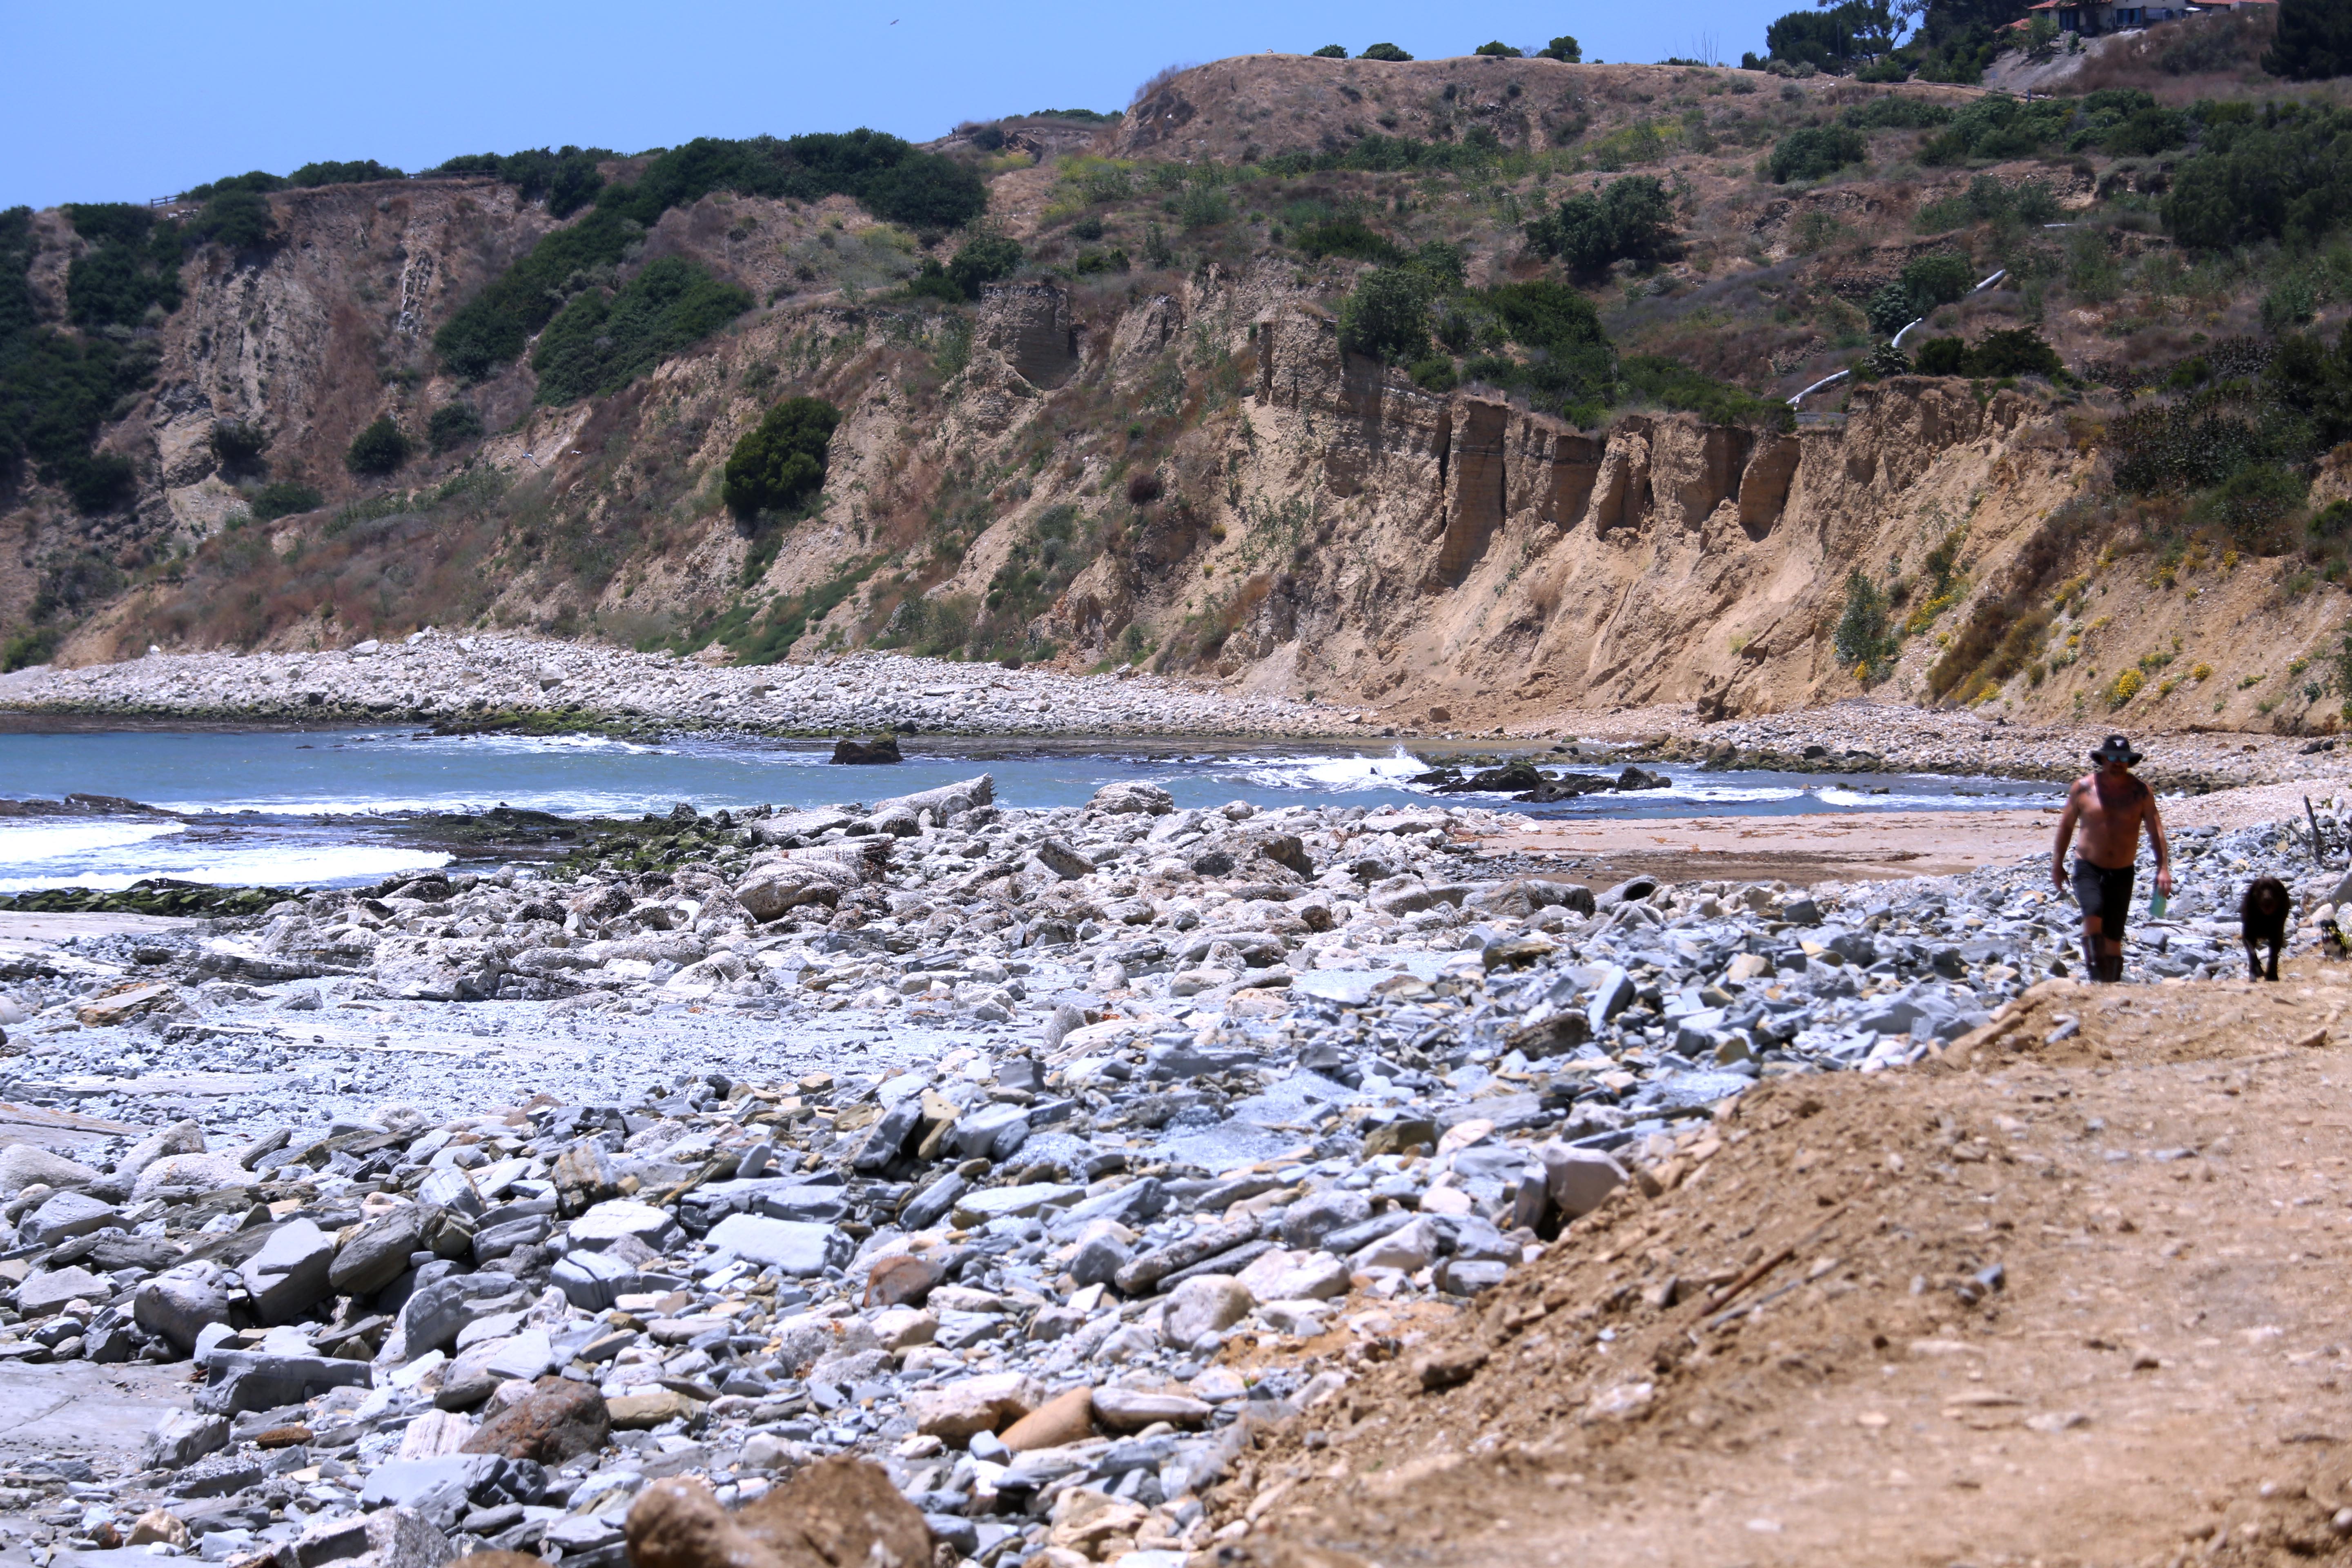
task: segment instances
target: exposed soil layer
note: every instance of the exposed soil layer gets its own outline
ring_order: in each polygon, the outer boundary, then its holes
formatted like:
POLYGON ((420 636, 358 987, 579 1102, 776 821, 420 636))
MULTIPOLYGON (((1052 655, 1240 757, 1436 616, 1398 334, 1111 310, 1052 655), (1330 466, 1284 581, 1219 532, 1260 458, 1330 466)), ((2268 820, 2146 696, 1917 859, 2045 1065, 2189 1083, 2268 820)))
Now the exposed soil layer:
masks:
POLYGON ((2345 1557, 2347 1535, 2330 1521, 2352 1497, 2340 1292, 2351 1134, 2341 1017, 2352 998, 2352 967, 2298 961, 2283 983, 2102 987, 2049 981, 1923 1069, 1769 1082, 1649 1161, 1647 1173, 1450 1326, 1356 1352, 1362 1376, 1255 1452, 1213 1500, 1221 1521, 1251 1520, 1227 1560, 1267 1564, 1558 1563, 2243 1563, 2345 1557))

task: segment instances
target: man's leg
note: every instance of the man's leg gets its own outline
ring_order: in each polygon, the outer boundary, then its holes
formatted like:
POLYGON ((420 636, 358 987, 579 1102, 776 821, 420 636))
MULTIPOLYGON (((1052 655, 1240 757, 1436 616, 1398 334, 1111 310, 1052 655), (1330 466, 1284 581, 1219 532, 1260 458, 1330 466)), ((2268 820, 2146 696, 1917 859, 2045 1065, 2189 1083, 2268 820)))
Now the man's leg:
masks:
POLYGON ((2084 938, 2082 947, 2085 977, 2094 982, 2106 979, 2105 950, 2102 935, 2102 920, 2097 914, 2084 914, 2084 938))

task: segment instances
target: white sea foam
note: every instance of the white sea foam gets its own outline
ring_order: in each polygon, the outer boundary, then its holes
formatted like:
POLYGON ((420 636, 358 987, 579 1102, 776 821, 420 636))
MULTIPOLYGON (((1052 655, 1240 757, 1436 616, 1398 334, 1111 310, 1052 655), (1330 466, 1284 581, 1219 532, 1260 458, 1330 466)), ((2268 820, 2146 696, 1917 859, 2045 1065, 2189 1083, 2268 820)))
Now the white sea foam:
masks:
POLYGON ((1400 786, 1401 781, 1427 770, 1424 763, 1400 748, 1385 757, 1359 754, 1344 756, 1317 755, 1252 760, 1239 771, 1245 781, 1266 788, 1311 789, 1336 792, 1400 786))
POLYGON ((384 796, 373 798, 251 797, 226 800, 153 803, 163 809, 192 815, 255 813, 286 816, 392 816, 417 814, 481 813, 499 805, 568 816, 628 815, 651 810, 667 811, 679 797, 677 794, 642 795, 563 790, 514 793, 491 798, 462 795, 384 796))
POLYGON ((0 866, 18 867, 41 864, 87 855, 94 851, 139 843, 184 832, 184 826, 176 822, 131 822, 36 821, 0 825, 0 866))
POLYGON ((314 886, 373 881, 401 871, 431 869, 448 864, 453 857, 442 852, 374 847, 288 845, 184 857, 144 856, 136 869, 93 867, 67 875, 0 877, 0 894, 60 887, 117 891, 150 876, 220 886, 314 886))

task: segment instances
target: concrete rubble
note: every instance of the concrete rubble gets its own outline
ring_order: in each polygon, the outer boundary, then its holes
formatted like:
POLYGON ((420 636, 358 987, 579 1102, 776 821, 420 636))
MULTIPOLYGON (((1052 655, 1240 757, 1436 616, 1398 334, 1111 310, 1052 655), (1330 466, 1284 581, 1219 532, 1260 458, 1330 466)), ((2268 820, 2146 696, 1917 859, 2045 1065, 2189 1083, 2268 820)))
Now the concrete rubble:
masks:
MULTIPOLYGON (((1483 874, 1474 838, 1509 820, 1475 808, 1179 811, 1152 785, 1114 784, 1081 809, 1001 809, 984 775, 912 797, 824 812, 681 815, 660 865, 552 883, 526 869, 321 894, 169 938, 86 939, 9 962, 9 1099, 124 1118, 132 1130, 73 1159, 19 1144, 0 1152, 0 1361, 184 1363, 196 1386, 115 1474, 71 1458, 0 1476, 35 1551, 176 1550, 212 1562, 432 1563, 485 1548, 601 1566, 670 1530, 786 1556, 751 1510, 796 1486, 870 1487, 827 1460, 862 1458, 961 1561, 1165 1567, 1213 1542, 1202 1500, 1257 1426, 1298 1413, 1413 1342, 1413 1316, 1470 1302, 1625 1183, 1671 1187, 1710 1155, 1714 1108, 1766 1076, 1902 1068, 1980 1025, 2037 981, 2074 968, 2075 918, 2038 861, 1954 879, 1843 887, 1573 885, 1483 874), (481 1073, 397 1039, 476 1013, 506 1017, 481 1073), (592 1022, 626 1026, 636 1054, 530 1055, 592 1022), (136 984, 165 994, 127 1018, 91 1006, 136 984)), ((2299 889, 2298 942, 2351 893, 2295 825, 2183 832, 2173 918, 2134 930, 2135 979, 2236 973, 2234 890, 2264 870, 2299 889)))

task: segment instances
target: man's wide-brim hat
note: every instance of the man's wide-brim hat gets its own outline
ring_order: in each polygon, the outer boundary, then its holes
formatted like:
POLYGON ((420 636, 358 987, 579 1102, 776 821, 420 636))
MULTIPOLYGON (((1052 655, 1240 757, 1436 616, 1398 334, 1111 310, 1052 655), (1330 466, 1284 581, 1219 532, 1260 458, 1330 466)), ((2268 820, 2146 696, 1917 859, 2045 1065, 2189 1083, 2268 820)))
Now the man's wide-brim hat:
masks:
POLYGON ((2137 764, 2142 756, 2135 751, 2126 738, 2120 735, 2109 735, 2098 748, 2088 754, 2094 763, 2119 762, 2127 766, 2137 764))

